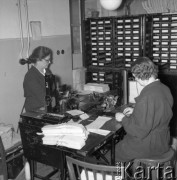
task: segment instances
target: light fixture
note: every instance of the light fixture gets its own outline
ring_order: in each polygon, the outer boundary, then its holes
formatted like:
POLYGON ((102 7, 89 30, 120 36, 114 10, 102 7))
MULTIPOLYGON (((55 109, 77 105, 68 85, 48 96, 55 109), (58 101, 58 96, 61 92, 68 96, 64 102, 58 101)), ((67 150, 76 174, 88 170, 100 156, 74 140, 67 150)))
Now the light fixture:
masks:
POLYGON ((121 5, 122 1, 123 0, 100 0, 100 3, 103 8, 107 10, 115 10, 121 5))

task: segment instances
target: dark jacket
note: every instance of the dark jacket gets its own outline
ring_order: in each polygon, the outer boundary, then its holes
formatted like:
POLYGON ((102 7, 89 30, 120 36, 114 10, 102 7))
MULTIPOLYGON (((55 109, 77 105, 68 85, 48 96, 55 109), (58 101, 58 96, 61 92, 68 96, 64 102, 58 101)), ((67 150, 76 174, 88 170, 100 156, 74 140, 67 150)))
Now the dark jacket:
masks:
POLYGON ((168 151, 169 149, 170 134, 169 129, 169 123, 172 117, 173 98, 170 91, 168 87, 163 84, 159 81, 155 81, 144 88, 141 92, 139 96, 135 99, 136 103, 133 113, 128 117, 123 117, 122 124, 127 134, 121 142, 117 144, 116 149, 116 161, 127 161, 132 160, 136 158, 150 158, 153 156, 160 155, 168 151))
POLYGON ((24 107, 27 112, 30 111, 35 111, 42 107, 45 107, 45 97, 46 93, 45 82, 45 76, 40 73, 38 69, 37 69, 33 66, 31 66, 31 67, 27 73, 26 73, 23 84, 24 92, 24 97, 26 98, 24 107))

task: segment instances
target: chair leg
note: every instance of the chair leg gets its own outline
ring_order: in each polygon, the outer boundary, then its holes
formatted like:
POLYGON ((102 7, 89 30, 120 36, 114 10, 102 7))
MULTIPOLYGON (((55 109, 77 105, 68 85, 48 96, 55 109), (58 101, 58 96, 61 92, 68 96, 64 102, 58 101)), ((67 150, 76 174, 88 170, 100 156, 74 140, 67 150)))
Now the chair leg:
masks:
POLYGON ((34 160, 29 160, 30 166, 30 168, 31 180, 34 180, 34 175, 36 172, 37 165, 36 162, 32 161, 34 160))
POLYGON ((3 171, 5 172, 4 176, 4 180, 8 180, 8 177, 7 166, 3 167, 5 169, 3 171))
POLYGON ((174 176, 177 177, 177 160, 175 158, 174 165, 174 176))

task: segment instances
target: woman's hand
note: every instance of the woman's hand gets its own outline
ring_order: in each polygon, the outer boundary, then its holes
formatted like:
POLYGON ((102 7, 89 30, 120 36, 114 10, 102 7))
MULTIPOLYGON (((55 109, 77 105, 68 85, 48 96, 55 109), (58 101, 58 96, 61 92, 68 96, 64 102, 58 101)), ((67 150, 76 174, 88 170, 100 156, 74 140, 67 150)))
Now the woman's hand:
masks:
POLYGON ((126 116, 122 113, 116 113, 115 115, 115 119, 119 122, 121 122, 123 118, 124 117, 126 116))
POLYGON ((128 107, 124 109, 123 114, 126 116, 130 116, 133 112, 134 108, 130 107, 128 107))

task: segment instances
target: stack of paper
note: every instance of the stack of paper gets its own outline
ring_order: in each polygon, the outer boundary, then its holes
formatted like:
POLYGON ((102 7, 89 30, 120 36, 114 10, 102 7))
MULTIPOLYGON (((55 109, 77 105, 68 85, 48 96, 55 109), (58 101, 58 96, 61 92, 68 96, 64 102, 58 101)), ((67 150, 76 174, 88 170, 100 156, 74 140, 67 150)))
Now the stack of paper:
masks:
POLYGON ((85 144, 85 139, 82 137, 75 136, 71 135, 62 135, 60 136, 47 136, 43 137, 43 144, 52 145, 63 146, 75 149, 81 149, 85 144))
POLYGON ((62 123, 64 124, 51 125, 47 125, 42 128, 42 134, 45 136, 42 138, 43 144, 52 145, 59 145, 72 148, 75 149, 81 149, 85 144, 85 142, 88 137, 89 132, 87 131, 83 125, 75 123, 62 123))
POLYGON ((102 93, 109 91, 110 89, 108 85, 109 84, 103 84, 99 83, 101 84, 95 83, 88 83, 84 85, 84 90, 87 91, 92 91, 102 93))

